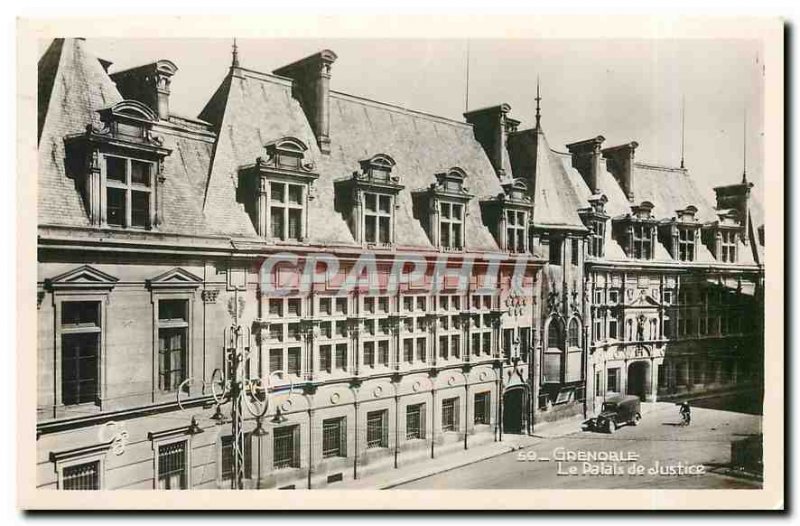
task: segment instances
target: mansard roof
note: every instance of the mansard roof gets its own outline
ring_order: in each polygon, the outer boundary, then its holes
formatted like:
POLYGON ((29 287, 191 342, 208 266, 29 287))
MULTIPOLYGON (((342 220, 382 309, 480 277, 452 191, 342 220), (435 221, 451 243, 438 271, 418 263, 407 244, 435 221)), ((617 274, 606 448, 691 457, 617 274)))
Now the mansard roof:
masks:
POLYGON ((411 195, 414 191, 427 188, 436 181, 436 174, 458 165, 468 174, 471 192, 478 198, 469 202, 465 237, 467 250, 497 250, 496 242, 481 221, 478 199, 498 194, 502 189, 479 143, 474 139, 472 127, 466 124, 336 92, 330 93, 330 155, 321 155, 311 127, 298 101, 292 97, 291 83, 279 77, 238 68, 226 79, 200 116, 220 129, 204 201, 204 210, 211 224, 240 236, 255 236, 255 231, 248 216, 236 202, 234 176, 238 167, 254 161, 263 151, 265 142, 287 135, 295 136, 309 146, 305 159, 313 162, 321 177, 314 183, 315 203, 309 209, 310 243, 327 245, 356 245, 344 218, 334 210, 334 181, 348 176, 360 168, 360 162, 380 153, 390 155, 395 162, 391 175, 398 176, 406 190, 399 195, 396 219, 396 242, 398 246, 432 248, 422 227, 413 216, 411 195))

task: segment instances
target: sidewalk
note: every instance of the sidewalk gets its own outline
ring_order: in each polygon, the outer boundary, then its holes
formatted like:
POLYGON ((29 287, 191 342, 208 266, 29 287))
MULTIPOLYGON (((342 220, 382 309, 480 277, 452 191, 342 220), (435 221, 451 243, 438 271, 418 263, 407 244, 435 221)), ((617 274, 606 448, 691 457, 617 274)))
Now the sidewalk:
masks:
POLYGON ((411 464, 372 475, 353 481, 349 481, 335 485, 332 489, 387 489, 485 460, 510 452, 522 449, 543 440, 566 435, 580 430, 580 424, 584 419, 576 417, 563 421, 541 424, 532 435, 516 435, 504 434, 502 442, 493 442, 475 447, 466 451, 454 452, 439 458, 419 461, 411 464))

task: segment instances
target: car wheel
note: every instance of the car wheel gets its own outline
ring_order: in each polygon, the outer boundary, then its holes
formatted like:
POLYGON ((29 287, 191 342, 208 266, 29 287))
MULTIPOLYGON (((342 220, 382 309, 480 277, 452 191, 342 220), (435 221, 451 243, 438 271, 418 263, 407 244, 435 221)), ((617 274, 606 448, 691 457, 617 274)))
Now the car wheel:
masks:
POLYGON ((606 424, 606 430, 609 434, 613 434, 616 430, 616 424, 612 421, 607 419, 606 424))
POLYGON ((633 420, 631 421, 631 425, 635 426, 638 425, 641 419, 641 415, 640 413, 636 413, 634 416, 633 420))

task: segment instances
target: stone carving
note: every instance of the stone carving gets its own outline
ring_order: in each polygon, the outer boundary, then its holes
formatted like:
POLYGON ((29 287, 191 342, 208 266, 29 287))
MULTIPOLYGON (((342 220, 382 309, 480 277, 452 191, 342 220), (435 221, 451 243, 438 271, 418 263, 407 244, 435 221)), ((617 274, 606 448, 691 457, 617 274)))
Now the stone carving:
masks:
POLYGON ((215 304, 219 293, 219 289, 204 289, 201 293, 202 299, 205 304, 215 304))

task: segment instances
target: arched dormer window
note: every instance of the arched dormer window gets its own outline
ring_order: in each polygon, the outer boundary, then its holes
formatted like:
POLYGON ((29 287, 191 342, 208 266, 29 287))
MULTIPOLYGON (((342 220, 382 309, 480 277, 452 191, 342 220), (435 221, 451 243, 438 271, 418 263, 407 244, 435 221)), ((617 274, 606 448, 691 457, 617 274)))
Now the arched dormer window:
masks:
POLYGON ((378 154, 359 162, 360 170, 353 172, 352 176, 335 182, 335 207, 346 219, 354 238, 363 245, 373 247, 389 247, 395 243, 395 211, 397 207, 397 196, 404 187, 400 184, 398 176, 392 173, 396 164, 393 158, 386 154, 378 154))
POLYGON ((114 105, 98 111, 102 125, 87 124, 85 133, 65 137, 66 168, 68 175, 76 180, 82 192, 90 223, 94 226, 133 229, 150 229, 159 226, 163 207, 160 203, 164 178, 162 169, 163 159, 172 152, 163 146, 163 139, 152 132, 152 126, 159 118, 151 108, 135 100, 124 100, 114 105))
POLYGON ((318 175, 314 170, 314 165, 306 160, 307 146, 297 138, 285 137, 268 143, 264 146, 266 157, 258 157, 254 164, 241 167, 239 171, 239 183, 237 191, 237 200, 242 203, 250 216, 258 235, 274 242, 304 242, 308 236, 308 201, 312 198, 310 194, 312 186, 318 175))
POLYGON ((428 189, 414 194, 414 214, 421 222, 427 233, 432 244, 443 251, 459 251, 464 250, 466 210, 467 204, 472 197, 465 184, 467 177, 466 171, 458 167, 452 167, 445 172, 435 174, 436 182, 431 184, 428 189))

